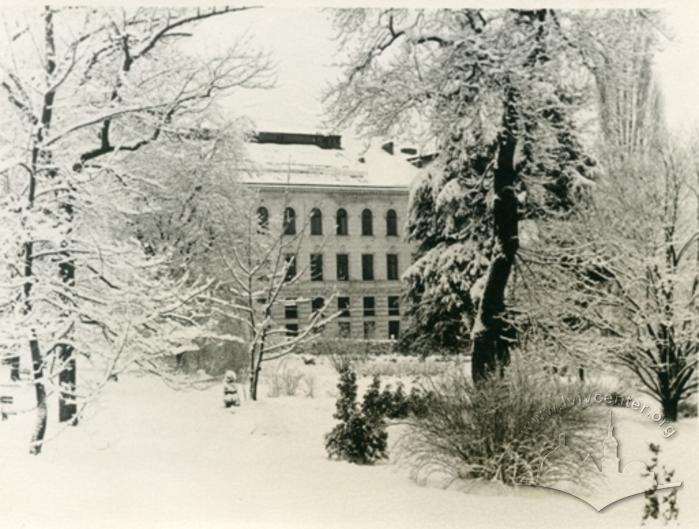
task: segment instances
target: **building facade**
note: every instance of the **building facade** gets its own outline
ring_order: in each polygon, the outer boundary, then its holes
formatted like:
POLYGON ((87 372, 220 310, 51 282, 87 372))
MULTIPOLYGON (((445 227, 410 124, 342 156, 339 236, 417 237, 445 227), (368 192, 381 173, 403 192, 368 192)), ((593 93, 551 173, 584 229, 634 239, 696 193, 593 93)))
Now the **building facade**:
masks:
POLYGON ((293 252, 286 256, 301 273, 301 279, 283 291, 286 301, 275 309, 274 320, 284 325, 290 335, 303 327, 314 311, 328 301, 328 312, 342 311, 341 315, 323 330, 325 336, 359 339, 397 339, 404 327, 400 277, 411 261, 412 252, 405 239, 410 184, 416 173, 415 169, 389 145, 354 156, 342 148, 339 136, 269 133, 260 133, 250 150, 256 165, 246 182, 257 190, 259 217, 284 230, 286 237, 297 237, 293 252))

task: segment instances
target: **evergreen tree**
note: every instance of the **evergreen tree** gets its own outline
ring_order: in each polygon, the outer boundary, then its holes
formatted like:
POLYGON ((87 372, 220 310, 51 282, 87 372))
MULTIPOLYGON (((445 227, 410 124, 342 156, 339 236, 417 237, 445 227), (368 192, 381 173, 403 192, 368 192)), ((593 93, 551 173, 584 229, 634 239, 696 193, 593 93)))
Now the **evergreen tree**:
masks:
POLYGON ((544 10, 451 10, 419 11, 390 9, 339 11, 336 20, 342 43, 350 55, 345 77, 328 95, 337 122, 352 121, 366 134, 410 137, 415 129, 432 138, 438 155, 412 194, 408 237, 418 245, 417 260, 406 273, 412 336, 405 338, 413 343, 415 335, 448 347, 463 349, 470 338, 474 379, 482 379, 499 362, 508 362, 508 343, 513 333, 506 296, 520 242, 520 221, 565 212, 574 202, 579 183, 588 181, 590 162, 576 137, 577 129, 573 116, 588 103, 582 95, 588 91, 592 75, 585 71, 585 33, 579 30, 585 15, 544 10))
POLYGON ((378 460, 386 457, 387 443, 387 434, 380 389, 380 380, 375 376, 364 397, 361 407, 357 403, 357 385, 355 372, 348 368, 342 370, 338 386, 339 392, 334 417, 340 421, 325 438, 325 444, 329 457, 348 461, 359 464, 371 464, 378 460))

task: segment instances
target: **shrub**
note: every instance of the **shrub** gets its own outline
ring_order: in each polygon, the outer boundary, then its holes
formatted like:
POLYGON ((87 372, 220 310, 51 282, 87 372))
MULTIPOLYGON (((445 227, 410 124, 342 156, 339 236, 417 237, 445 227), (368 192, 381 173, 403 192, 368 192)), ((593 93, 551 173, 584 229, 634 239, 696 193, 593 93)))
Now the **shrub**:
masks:
POLYGON ((203 369, 208 375, 222 376, 226 371, 235 371, 241 380, 246 378, 249 370, 249 357, 245 345, 234 342, 217 342, 202 340, 199 350, 182 353, 178 358, 176 368, 185 373, 194 373, 203 369))
POLYGON ((407 357, 389 356, 387 357, 378 357, 362 362, 355 362, 354 366, 360 376, 377 376, 402 378, 413 377, 431 377, 440 375, 450 370, 455 369, 459 365, 456 360, 451 359, 443 362, 429 361, 421 361, 415 357, 407 357))
POLYGON ((357 405, 357 389, 356 374, 350 369, 345 369, 340 375, 338 386, 339 392, 334 417, 340 421, 325 437, 325 446, 329 457, 359 464, 371 464, 378 460, 386 457, 387 439, 386 427, 382 412, 380 386, 378 377, 374 378, 364 397, 361 408, 357 405))
POLYGON ((304 378, 304 374, 287 367, 286 363, 281 363, 275 373, 268 375, 267 388, 267 394, 269 397, 276 398, 280 396, 294 396, 304 378))
POLYGON ((474 386, 463 373, 452 374, 430 382, 427 399, 422 400, 430 412, 412 415, 407 420, 408 428, 397 444, 402 456, 412 467, 412 476, 417 480, 436 472, 448 476, 451 480, 471 478, 502 481, 507 484, 532 484, 567 479, 578 481, 582 476, 579 464, 591 443, 601 438, 599 409, 582 407, 579 400, 580 386, 553 381, 541 374, 541 369, 524 369, 511 365, 503 378, 493 378, 474 386), (565 434, 567 450, 553 451, 559 446, 561 434, 565 434))
POLYGON ((434 397, 431 391, 428 391, 423 388, 413 387, 408 395, 406 394, 402 383, 398 383, 394 392, 388 384, 381 393, 380 400, 381 414, 388 419, 401 419, 406 418, 411 415, 418 417, 426 415, 429 411, 430 402, 434 397))
POLYGON ((697 403, 688 400, 684 400, 678 404, 678 413, 679 417, 684 418, 690 418, 697 417, 697 403))
POLYGON ((652 455, 650 464, 646 464, 646 471, 642 477, 652 477, 652 484, 650 489, 646 490, 644 494, 645 502, 642 517, 642 525, 644 525, 648 519, 659 519, 661 516, 666 525, 672 520, 677 521, 679 510, 677 502, 677 488, 672 488, 671 491, 662 493, 659 490, 660 485, 671 482, 675 472, 674 470, 669 470, 664 466, 660 466, 659 461, 660 446, 652 443, 649 446, 652 455))
POLYGON ((315 398, 315 385, 316 381, 315 376, 311 375, 304 375, 301 381, 303 385, 303 390, 305 398, 315 398))

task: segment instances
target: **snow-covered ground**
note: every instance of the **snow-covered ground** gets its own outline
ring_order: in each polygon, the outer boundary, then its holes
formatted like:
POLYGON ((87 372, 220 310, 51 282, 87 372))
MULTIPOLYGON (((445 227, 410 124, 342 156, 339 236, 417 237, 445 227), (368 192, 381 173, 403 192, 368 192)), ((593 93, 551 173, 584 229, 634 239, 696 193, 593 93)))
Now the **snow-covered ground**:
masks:
MULTIPOLYGON (((335 375, 328 364, 302 367, 316 377, 315 397, 266 397, 263 389, 260 402, 246 401, 232 413, 222 407, 220 384, 205 390, 173 391, 155 377, 130 375, 110 384, 101 400, 78 428, 70 428, 49 442, 40 457, 26 455, 33 417, 24 415, 0 423, 0 527, 49 529, 168 528, 436 528, 523 527, 548 528, 639 527, 643 503, 642 495, 623 500, 598 513, 580 501, 560 492, 529 488, 512 489, 482 484, 459 485, 448 490, 418 485, 409 479, 407 470, 389 462, 365 467, 327 460, 322 437, 333 425, 335 375)), ((632 410, 615 411, 622 460, 648 459, 648 442, 662 443, 661 462, 677 470, 676 478, 686 483, 679 495, 680 521, 684 527, 699 527, 696 489, 699 482, 695 459, 697 434, 696 419, 681 421, 678 434, 666 441, 656 424, 632 410)), ((56 425, 52 424, 49 436, 56 433, 56 425)))

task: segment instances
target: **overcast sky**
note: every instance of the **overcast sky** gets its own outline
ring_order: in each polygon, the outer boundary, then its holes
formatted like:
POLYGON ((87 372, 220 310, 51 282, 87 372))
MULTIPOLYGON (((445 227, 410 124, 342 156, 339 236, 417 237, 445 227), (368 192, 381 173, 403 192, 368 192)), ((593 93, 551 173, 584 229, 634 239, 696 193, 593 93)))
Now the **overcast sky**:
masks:
MULTIPOLYGON (((293 131, 321 131, 322 111, 320 96, 327 83, 338 76, 336 44, 332 39, 334 34, 327 13, 311 8, 268 7, 213 20, 201 28, 206 30, 198 38, 197 49, 204 55, 226 48, 241 32, 247 31, 250 39, 260 47, 269 51, 277 67, 277 87, 263 92, 233 94, 226 102, 226 109, 234 115, 246 114, 256 122, 259 129, 293 131)), ((672 129, 687 129, 699 122, 699 107, 697 103, 699 56, 699 8, 689 5, 671 8, 667 12, 667 20, 672 40, 665 39, 657 63, 659 78, 664 95, 667 119, 672 129)))

